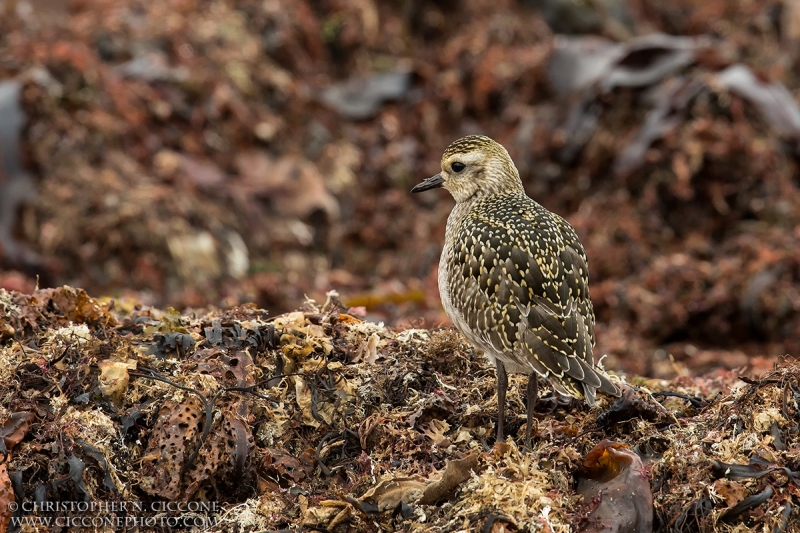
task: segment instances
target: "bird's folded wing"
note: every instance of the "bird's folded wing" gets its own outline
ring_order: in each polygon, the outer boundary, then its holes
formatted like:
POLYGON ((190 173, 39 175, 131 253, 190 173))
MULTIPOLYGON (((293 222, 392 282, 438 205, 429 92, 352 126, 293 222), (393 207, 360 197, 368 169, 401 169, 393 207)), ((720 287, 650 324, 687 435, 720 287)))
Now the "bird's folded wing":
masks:
POLYGON ((450 272, 452 298, 474 335, 505 358, 548 378, 566 393, 585 398, 592 404, 595 388, 611 394, 618 394, 616 387, 593 365, 592 348, 594 342, 594 317, 588 290, 588 271, 584 254, 576 236, 570 244, 558 234, 547 234, 547 228, 527 227, 525 235, 514 235, 523 246, 506 244, 513 241, 504 227, 486 224, 482 227, 473 220, 469 235, 464 236, 463 254, 458 266, 450 272))

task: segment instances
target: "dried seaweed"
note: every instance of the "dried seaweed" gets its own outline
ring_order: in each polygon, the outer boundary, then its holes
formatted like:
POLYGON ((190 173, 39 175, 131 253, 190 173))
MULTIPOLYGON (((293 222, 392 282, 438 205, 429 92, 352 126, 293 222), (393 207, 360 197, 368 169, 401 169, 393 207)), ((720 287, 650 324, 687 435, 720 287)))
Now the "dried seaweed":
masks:
POLYGON ((584 457, 576 491, 584 498, 585 515, 576 529, 582 532, 600 532, 606 530, 618 533, 635 533, 641 531, 653 531, 653 498, 646 469, 640 458, 623 444, 603 440, 584 457))
POLYGON ((334 531, 399 531, 420 527, 443 531, 469 529, 509 530, 549 526, 553 531, 586 530, 633 515, 613 493, 617 485, 641 484, 637 499, 652 493, 654 530, 690 531, 760 525, 780 530, 797 510, 788 504, 798 483, 797 433, 791 384, 800 378, 798 366, 788 362, 747 383, 736 374, 648 383, 652 393, 627 387, 618 407, 601 398, 599 411, 553 398, 548 409, 536 411, 532 442, 523 451, 517 447, 525 417, 523 380, 511 375, 509 394, 509 442, 486 446, 493 429, 496 402, 492 368, 452 331, 394 330, 344 314, 336 305, 308 302, 306 310, 269 318, 254 306, 183 315, 151 309, 112 310, 81 292, 67 288, 34 296, 0 292, 16 332, 1 348, 0 391, 16 418, 6 415, 5 433, 22 436, 8 443, 8 475, 0 489, 15 499, 213 498, 223 506, 229 531, 252 519, 266 529, 293 527, 334 531), (158 330, 180 328, 195 341, 184 353, 148 354, 148 345, 158 330), (112 383, 105 367, 119 369, 130 377, 112 383), (372 342, 375 357, 357 357, 372 342), (55 464, 50 472, 27 467, 40 464, 55 464), (588 478, 593 478, 594 496, 585 491, 588 478))
POLYGON ((625 15, 616 1, 572 3, 569 17, 552 16, 557 2, 509 2, 260 2, 144 2, 78 1, 48 19, 37 2, 0 18, 0 72, 14 119, 0 124, 4 162, 37 175, 38 196, 29 185, 0 193, 0 239, 5 238, 0 286, 23 292, 0 292, 0 422, 19 412, 33 417, 0 465, 0 499, 84 498, 70 474, 78 471, 95 497, 114 497, 108 483, 141 499, 155 497, 134 483, 142 468, 155 480, 156 445, 190 437, 175 449, 187 470, 167 465, 155 490, 217 498, 226 505, 229 529, 388 530, 570 529, 583 518, 574 485, 581 459, 603 438, 626 443, 650 470, 657 531, 791 530, 797 517, 798 370, 776 354, 800 354, 797 150, 797 7, 794 2, 641 1, 625 15), (533 441, 523 452, 515 446, 524 420, 520 380, 511 378, 509 446, 489 448, 495 404, 492 369, 455 334, 428 329, 443 322, 434 272, 450 200, 408 198, 408 185, 436 170, 441 149, 462 133, 489 133, 509 148, 529 193, 575 225, 589 256, 598 329, 597 353, 611 372, 627 372, 642 394, 594 412, 555 396, 539 401, 533 441), (362 498, 382 480, 406 478, 426 486, 438 480, 450 462, 477 453, 479 467, 434 505, 404 502, 381 512, 362 498), (186 406, 203 421, 184 434, 158 430, 186 406), (574 16, 587 16, 594 35, 555 36, 553 30, 576 28, 574 16), (332 287, 343 295, 294 313, 306 294, 321 301, 332 287), (95 294, 114 294, 99 301, 71 288, 36 289, 75 282, 95 294), (12 261, 16 243, 32 253, 33 261, 12 261), (718 468, 756 477, 718 477, 718 468), (161 311, 168 303, 191 312, 161 311), (210 302, 226 311, 201 310, 210 302))

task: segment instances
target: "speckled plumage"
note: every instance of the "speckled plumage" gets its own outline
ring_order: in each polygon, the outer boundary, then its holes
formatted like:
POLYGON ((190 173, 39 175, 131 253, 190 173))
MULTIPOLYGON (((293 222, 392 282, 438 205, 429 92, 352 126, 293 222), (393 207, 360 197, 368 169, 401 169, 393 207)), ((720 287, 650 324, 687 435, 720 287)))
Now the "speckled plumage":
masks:
MULTIPOLYGON (((594 403, 596 390, 618 396, 618 389, 594 363, 592 353, 595 319, 588 287, 588 270, 585 252, 573 229, 562 217, 550 212, 525 194, 518 172, 505 149, 499 144, 485 136, 470 136, 455 141, 443 152, 441 173, 415 187, 414 192, 440 186, 450 190, 457 202, 448 219, 444 246, 439 267, 439 287, 444 310, 468 340, 498 365, 499 400, 504 400, 506 371, 531 374, 529 393, 536 390, 536 375, 546 378, 557 391, 594 403), (453 163, 465 165, 457 172, 453 163)), ((502 439, 503 405, 499 405, 498 439, 502 439)), ((528 438, 530 434, 531 403, 536 398, 529 398, 528 438)))

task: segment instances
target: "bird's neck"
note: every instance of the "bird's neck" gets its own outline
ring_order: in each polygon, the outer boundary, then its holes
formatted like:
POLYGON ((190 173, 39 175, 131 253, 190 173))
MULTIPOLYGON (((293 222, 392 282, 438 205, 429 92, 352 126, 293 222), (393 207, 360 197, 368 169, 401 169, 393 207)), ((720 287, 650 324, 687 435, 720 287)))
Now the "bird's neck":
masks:
POLYGON ((477 204, 494 198, 507 196, 510 197, 522 194, 523 196, 525 190, 513 188, 496 192, 487 193, 483 190, 481 194, 475 194, 463 200, 456 203, 449 216, 447 222, 447 234, 450 235, 450 232, 455 231, 461 223, 469 214, 477 204))
POLYGON ((466 217, 472 208, 481 198, 474 195, 466 200, 456 203, 449 216, 447 222, 447 230, 448 234, 457 227, 466 217))
POLYGON ((503 162, 498 166, 488 169, 483 180, 483 190, 484 196, 497 195, 513 195, 517 193, 524 193, 524 188, 518 171, 511 161, 509 160, 503 162))

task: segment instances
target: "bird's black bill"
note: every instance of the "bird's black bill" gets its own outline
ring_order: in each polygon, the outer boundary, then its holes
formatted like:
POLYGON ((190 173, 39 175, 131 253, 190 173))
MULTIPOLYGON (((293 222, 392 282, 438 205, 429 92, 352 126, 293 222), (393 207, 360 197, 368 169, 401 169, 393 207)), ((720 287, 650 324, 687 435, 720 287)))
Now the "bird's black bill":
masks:
POLYGON ((431 189, 438 188, 443 186, 444 180, 440 173, 426 179, 411 189, 411 192, 414 193, 426 191, 431 189))

